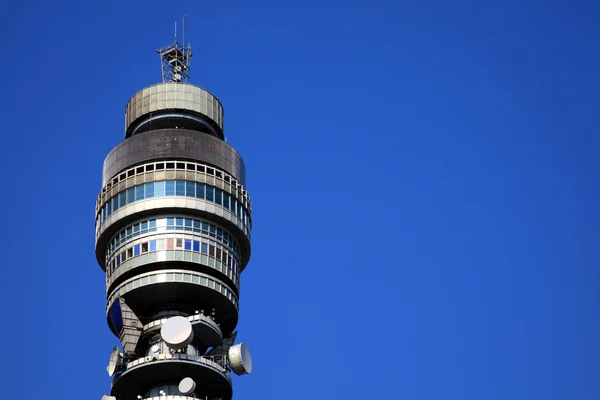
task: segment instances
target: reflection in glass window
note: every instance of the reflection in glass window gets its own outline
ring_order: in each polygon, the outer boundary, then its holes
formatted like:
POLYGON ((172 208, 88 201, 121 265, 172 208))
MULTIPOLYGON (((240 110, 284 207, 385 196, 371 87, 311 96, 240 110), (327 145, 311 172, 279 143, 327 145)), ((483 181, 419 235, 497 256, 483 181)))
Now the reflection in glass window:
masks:
POLYGON ((197 183, 196 186, 196 197, 198 198, 202 198, 202 200, 205 196, 205 189, 206 185, 201 183, 197 183))
POLYGON ((139 185, 135 187, 135 200, 138 201, 143 200, 144 198, 144 185, 139 185))
POLYGON ((215 202, 220 205, 222 204, 222 195, 223 193, 221 189, 217 188, 215 188, 215 202))
POLYGON ((127 204, 131 203, 135 201, 135 194, 134 189, 136 188, 128 188, 126 192, 127 204))
POLYGON ((150 251, 156 251, 156 240, 151 240, 149 243, 149 247, 150 251))
POLYGON ((186 239, 185 242, 185 244, 184 249, 187 250, 192 250, 192 241, 190 239, 186 239))
POLYGON ((204 254, 208 254, 208 244, 206 243, 202 243, 201 246, 201 252, 204 254))
POLYGON ((154 192, 156 197, 161 197, 165 196, 165 190, 166 182, 164 181, 160 181, 162 182, 154 182, 154 192))
POLYGON ((185 181, 176 181, 176 191, 175 195, 178 196, 185 196, 185 181))
POLYGON ((200 242, 198 241, 193 241, 193 251, 198 252, 200 251, 200 242))
POLYGON ((145 193, 146 193, 145 197, 148 198, 153 198, 154 196, 154 184, 152 183, 146 183, 145 186, 145 193))
POLYGON ((173 196, 175 193, 175 181, 166 181, 166 185, 165 195, 168 196, 173 196))
POLYGON ((190 197, 195 197, 195 182, 192 182, 188 181, 186 182, 185 183, 186 187, 186 191, 185 196, 190 197))

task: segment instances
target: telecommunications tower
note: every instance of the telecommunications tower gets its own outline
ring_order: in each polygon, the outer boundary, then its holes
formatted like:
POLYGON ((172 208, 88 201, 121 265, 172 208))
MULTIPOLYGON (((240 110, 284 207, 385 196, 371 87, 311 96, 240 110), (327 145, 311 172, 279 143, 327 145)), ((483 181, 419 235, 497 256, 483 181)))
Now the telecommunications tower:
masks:
POLYGON ((96 204, 96 258, 106 274, 107 324, 122 344, 111 352, 108 368, 112 381, 110 393, 102 398, 114 400, 182 399, 231 400, 233 393, 230 372, 240 375, 252 372, 252 361, 245 343, 235 343, 239 304, 240 275, 250 259, 251 203, 246 188, 245 167, 241 155, 224 140, 222 104, 210 92, 188 83, 192 47, 175 42, 159 50, 163 82, 140 90, 127 103, 125 111, 125 139, 109 152, 103 164, 102 189, 96 204))

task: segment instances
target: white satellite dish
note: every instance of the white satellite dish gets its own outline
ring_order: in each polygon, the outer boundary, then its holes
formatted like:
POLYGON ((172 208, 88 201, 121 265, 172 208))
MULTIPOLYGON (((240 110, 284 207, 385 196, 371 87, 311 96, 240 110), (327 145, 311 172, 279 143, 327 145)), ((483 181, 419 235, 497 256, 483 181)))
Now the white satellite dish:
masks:
POLYGON ((185 395, 188 395, 193 393, 196 387, 196 383, 195 382, 192 378, 187 377, 183 379, 180 381, 178 388, 181 393, 185 395))
POLYGON ((243 343, 240 343, 231 347, 230 348, 228 353, 229 357, 229 362, 232 369, 237 375, 242 375, 251 373, 252 369, 252 362, 249 350, 247 346, 243 343))
POLYGON ((191 323, 187 318, 178 316, 167 319, 168 320, 161 326, 161 336, 163 340, 169 348, 177 350, 185 347, 191 343, 193 339, 193 331, 191 323))
POLYGON ((107 369, 108 374, 112 377, 116 371, 121 369, 123 364, 123 354, 118 347, 115 346, 112 351, 107 369))

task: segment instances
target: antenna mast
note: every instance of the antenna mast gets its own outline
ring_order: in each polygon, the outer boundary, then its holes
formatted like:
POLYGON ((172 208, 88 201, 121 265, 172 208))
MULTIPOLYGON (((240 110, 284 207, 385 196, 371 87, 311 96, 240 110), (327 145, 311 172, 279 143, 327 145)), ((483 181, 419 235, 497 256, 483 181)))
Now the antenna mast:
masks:
POLYGON ((191 49, 191 45, 185 46, 184 37, 184 21, 186 14, 182 16, 182 44, 177 43, 177 23, 175 20, 175 30, 174 43, 156 51, 160 54, 161 60, 161 65, 162 79, 163 83, 168 82, 185 82, 189 79, 190 61, 192 54, 191 49))

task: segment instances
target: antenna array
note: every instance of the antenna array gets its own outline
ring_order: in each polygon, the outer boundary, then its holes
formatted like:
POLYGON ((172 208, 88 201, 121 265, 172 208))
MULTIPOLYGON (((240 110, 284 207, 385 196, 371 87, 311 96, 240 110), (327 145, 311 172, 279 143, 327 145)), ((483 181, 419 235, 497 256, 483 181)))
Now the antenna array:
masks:
POLYGON ((182 18, 182 45, 177 40, 177 24, 175 21, 175 28, 174 43, 156 51, 160 54, 161 60, 162 82, 185 82, 189 79, 190 61, 192 55, 191 46, 189 43, 186 48, 184 40, 184 30, 185 14, 182 18))

